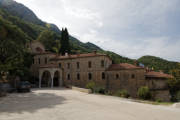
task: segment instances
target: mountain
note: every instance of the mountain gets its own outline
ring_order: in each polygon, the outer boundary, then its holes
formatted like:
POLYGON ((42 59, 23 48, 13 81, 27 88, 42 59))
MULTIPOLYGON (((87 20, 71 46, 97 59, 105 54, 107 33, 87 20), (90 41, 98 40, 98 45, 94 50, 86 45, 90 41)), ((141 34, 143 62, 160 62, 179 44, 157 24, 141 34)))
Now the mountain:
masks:
MULTIPOLYGON (((15 16, 20 19, 21 19, 21 23, 23 20, 23 25, 27 23, 27 21, 29 25, 30 23, 32 27, 33 26, 39 29, 35 32, 41 32, 43 30, 48 28, 53 31, 57 33, 58 34, 62 33, 61 32, 57 26, 53 24, 51 24, 44 22, 37 17, 31 10, 22 4, 16 2, 12 0, 0 0, 0 8, 1 8, 9 13, 10 15, 15 16)), ((71 40, 73 44, 74 44, 78 43, 76 44, 83 45, 80 47, 87 47, 87 45, 81 42, 75 38, 71 36, 70 39, 71 40)), ((92 49, 91 50, 94 48, 89 47, 88 49, 92 49)), ((33 36, 33 39, 35 39, 35 36, 33 36)), ((98 48, 97 46, 96 48, 98 48)), ((13 20, 12 21, 13 23, 13 20)), ((36 37, 37 39, 37 36, 36 37)))
MULTIPOLYGON (((0 16, 3 20, 8 22, 22 31, 27 36, 29 40, 36 40, 40 36, 42 32, 47 31, 48 31, 52 34, 51 38, 54 38, 53 41, 52 45, 57 43, 55 42, 59 41, 55 38, 60 38, 61 34, 61 31, 55 24, 47 23, 39 19, 33 12, 33 11, 28 8, 22 4, 16 2, 12 0, 0 0, 0 16)), ((85 53, 95 51, 95 50, 101 53, 107 54, 113 61, 115 63, 123 63, 123 62, 127 63, 131 63, 133 64, 135 60, 125 57, 119 55, 113 52, 104 50, 94 44, 90 43, 91 42, 84 43, 72 36, 70 36, 70 40, 71 48, 72 53, 85 53)), ((171 69, 177 68, 176 62, 173 62, 162 59, 157 57, 151 56, 144 56, 140 58, 137 61, 142 63, 151 68, 153 67, 156 71, 161 70, 167 72, 171 69)), ((54 46, 52 46, 52 50, 54 50, 54 46)), ((57 52, 57 47, 56 50, 57 52)))
POLYGON ((151 56, 144 56, 140 58, 139 57, 138 62, 142 63, 146 66, 150 68, 152 68, 156 71, 162 70, 163 72, 168 73, 170 70, 175 69, 180 69, 179 64, 180 63, 176 62, 168 61, 159 57, 151 56))
POLYGON ((11 15, 16 16, 26 21, 41 25, 45 26, 45 23, 40 20, 32 11, 22 4, 16 2, 12 0, 0 0, 0 7, 8 11, 11 15))

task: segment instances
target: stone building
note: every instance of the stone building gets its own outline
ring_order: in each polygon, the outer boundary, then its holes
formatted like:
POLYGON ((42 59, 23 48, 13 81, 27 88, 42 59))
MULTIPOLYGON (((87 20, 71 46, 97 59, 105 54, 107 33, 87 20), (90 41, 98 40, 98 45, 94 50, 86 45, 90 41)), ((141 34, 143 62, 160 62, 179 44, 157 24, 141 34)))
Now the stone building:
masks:
POLYGON ((152 92, 153 98, 157 100, 157 99, 165 101, 169 101, 170 99, 170 95, 168 87, 167 80, 170 78, 172 78, 172 76, 167 74, 165 74, 162 72, 146 71, 145 77, 146 83, 146 87, 147 85, 152 92))
POLYGON ((125 63, 117 64, 112 64, 112 61, 107 55, 94 52, 93 53, 79 54, 72 55, 66 54, 63 56, 45 51, 45 50, 42 44, 38 42, 36 42, 30 45, 33 53, 34 57, 33 63, 31 67, 31 70, 34 76, 39 78, 38 82, 39 87, 47 87, 70 86, 76 86, 84 88, 90 81, 94 81, 97 85, 105 88, 110 91, 115 93, 117 91, 123 89, 127 90, 131 97, 137 97, 137 90, 142 86, 148 86, 152 90, 154 98, 158 98, 169 102, 169 93, 166 81, 166 79, 170 78, 171 76, 163 73, 148 71, 147 72, 145 68, 125 63))
POLYGON ((127 91, 132 97, 136 97, 137 92, 138 88, 145 85, 145 72, 144 68, 129 64, 125 63, 121 63, 123 64, 113 64, 106 70, 107 72, 108 77, 107 79, 109 86, 109 90, 113 91, 114 92, 119 91, 117 90, 123 89, 127 90, 127 91))

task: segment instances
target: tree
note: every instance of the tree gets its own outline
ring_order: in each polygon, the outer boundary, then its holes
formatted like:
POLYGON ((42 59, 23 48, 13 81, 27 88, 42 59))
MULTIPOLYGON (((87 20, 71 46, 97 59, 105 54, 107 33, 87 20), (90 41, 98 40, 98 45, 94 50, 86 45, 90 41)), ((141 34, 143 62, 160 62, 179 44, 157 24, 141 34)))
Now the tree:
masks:
POLYGON ((146 100, 151 99, 151 94, 149 88, 147 86, 143 86, 139 88, 137 94, 140 99, 142 99, 146 100))
POLYGON ((0 33, 3 33, 1 34, 0 35, 0 74, 4 72, 8 72, 12 75, 19 75, 23 71, 25 67, 24 65, 25 63, 24 58, 25 53, 27 53, 26 44, 28 42, 31 40, 23 31, 16 26, 0 17, 0 33))
POLYGON ((58 49, 60 48, 60 44, 59 41, 60 37, 55 33, 51 31, 47 30, 46 30, 42 32, 41 32, 37 39, 39 41, 45 46, 45 48, 52 52, 54 52, 58 53, 58 49))
POLYGON ((69 34, 67 28, 63 29, 62 28, 61 37, 61 41, 60 39, 61 47, 59 50, 59 53, 62 53, 60 54, 65 55, 65 53, 70 53, 70 49, 69 38, 69 34))
POLYGON ((170 73, 173 77, 174 78, 170 78, 168 81, 168 86, 169 84, 170 91, 172 98, 173 101, 176 101, 176 95, 178 92, 179 90, 180 92, 180 69, 173 69, 175 70, 171 70, 170 73))

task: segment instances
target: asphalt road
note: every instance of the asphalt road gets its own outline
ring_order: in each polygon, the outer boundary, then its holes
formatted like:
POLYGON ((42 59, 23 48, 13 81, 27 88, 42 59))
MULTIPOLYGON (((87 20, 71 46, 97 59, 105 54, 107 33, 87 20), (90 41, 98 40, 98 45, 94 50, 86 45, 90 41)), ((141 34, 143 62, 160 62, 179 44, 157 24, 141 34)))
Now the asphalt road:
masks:
POLYGON ((11 94, 6 97, 0 99, 0 120, 180 120, 180 109, 169 106, 161 106, 139 103, 133 102, 123 99, 116 97, 88 94, 76 91, 60 88, 62 89, 34 89, 31 93, 11 94))

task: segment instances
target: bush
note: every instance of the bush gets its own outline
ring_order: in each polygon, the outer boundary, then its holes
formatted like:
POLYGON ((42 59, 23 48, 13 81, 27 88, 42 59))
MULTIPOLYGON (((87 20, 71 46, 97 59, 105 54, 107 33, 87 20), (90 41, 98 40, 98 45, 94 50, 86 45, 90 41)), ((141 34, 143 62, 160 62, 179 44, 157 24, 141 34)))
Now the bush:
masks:
POLYGON ((113 95, 112 91, 106 91, 105 94, 108 95, 113 95))
POLYGON ((137 94, 140 99, 142 99, 146 100, 151 99, 151 94, 149 88, 146 86, 142 86, 144 87, 140 87, 138 90, 138 93, 137 94))
POLYGON ((116 96, 121 97, 128 98, 129 96, 128 92, 126 91, 128 90, 120 90, 115 93, 116 96))
POLYGON ((161 101, 162 103, 162 100, 158 98, 157 100, 156 98, 156 102, 160 103, 161 101))
POLYGON ((94 82, 90 82, 86 84, 86 88, 89 89, 93 90, 91 91, 94 92, 96 91, 94 90, 96 85, 95 84, 94 82))
POLYGON ((180 91, 178 91, 176 95, 176 98, 179 103, 180 101, 180 91))
POLYGON ((94 92, 96 93, 105 94, 105 90, 106 91, 104 87, 95 87, 94 91, 95 90, 94 92))

